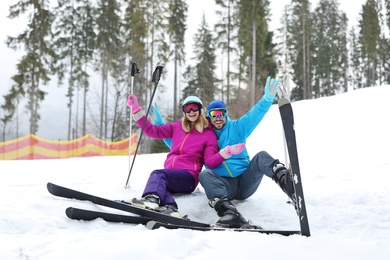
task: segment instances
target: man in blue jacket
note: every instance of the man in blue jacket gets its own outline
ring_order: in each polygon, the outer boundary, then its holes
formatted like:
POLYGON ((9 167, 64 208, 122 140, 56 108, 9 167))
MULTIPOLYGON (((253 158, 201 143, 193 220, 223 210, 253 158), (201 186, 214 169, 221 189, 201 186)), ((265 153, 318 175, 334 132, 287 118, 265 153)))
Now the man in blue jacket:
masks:
MULTIPOLYGON (((259 152, 250 160, 246 147, 240 154, 234 155, 224 161, 221 165, 216 168, 203 170, 199 176, 199 180, 204 189, 209 200, 209 205, 215 209, 220 218, 216 224, 227 227, 240 227, 248 223, 231 202, 231 200, 244 200, 250 197, 257 189, 264 175, 268 176, 274 180, 290 198, 292 198, 293 188, 291 181, 290 175, 284 165, 264 151, 259 152)), ((219 148, 240 143, 246 143, 246 140, 261 121, 271 106, 275 98, 280 83, 275 79, 268 76, 263 96, 260 100, 251 110, 237 120, 231 120, 228 116, 228 111, 223 101, 219 100, 215 100, 210 103, 208 107, 208 117, 217 136, 219 148)))

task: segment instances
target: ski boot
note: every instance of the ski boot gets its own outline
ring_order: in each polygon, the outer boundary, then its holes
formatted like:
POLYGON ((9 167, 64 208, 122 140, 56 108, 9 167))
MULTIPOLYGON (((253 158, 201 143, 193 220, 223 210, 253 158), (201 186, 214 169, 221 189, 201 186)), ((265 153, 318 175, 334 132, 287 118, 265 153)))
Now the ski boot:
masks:
POLYGON ((183 216, 179 213, 177 208, 176 206, 171 204, 166 204, 168 205, 161 206, 155 209, 154 210, 166 215, 168 215, 179 218, 183 218, 188 219, 188 217, 187 215, 183 216))
POLYGON ((182 218, 187 218, 188 220, 188 216, 186 216, 182 217, 178 210, 176 206, 171 204, 160 206, 160 200, 158 196, 154 194, 149 194, 140 199, 134 198, 131 202, 132 205, 142 208, 156 211, 163 214, 168 215, 175 217, 182 218))
POLYGON ((217 198, 209 202, 209 205, 215 209, 217 213, 220 218, 216 223, 217 226, 225 227, 230 228, 240 228, 244 226, 247 226, 249 222, 245 220, 245 218, 240 214, 236 208, 229 200, 225 199, 219 199, 217 198))
POLYGON ((283 163, 278 162, 277 161, 273 167, 273 170, 274 174, 272 178, 280 187, 287 195, 291 200, 297 209, 296 198, 293 183, 293 177, 292 175, 286 168, 283 163))
MULTIPOLYGON (((137 207, 147 209, 155 210, 160 207, 160 199, 157 195, 153 194, 149 194, 140 199, 134 198, 130 201, 127 202, 129 203, 137 207)), ((128 201, 124 201, 126 202, 128 201)))

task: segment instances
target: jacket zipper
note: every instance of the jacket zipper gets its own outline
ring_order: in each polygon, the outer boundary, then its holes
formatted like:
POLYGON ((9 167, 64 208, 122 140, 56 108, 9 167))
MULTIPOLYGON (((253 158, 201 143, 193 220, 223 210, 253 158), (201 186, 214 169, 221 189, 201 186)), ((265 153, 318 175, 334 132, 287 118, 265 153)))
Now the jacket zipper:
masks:
MULTIPOLYGON (((180 153, 179 155, 183 154, 182 153, 182 149, 187 138, 189 137, 190 133, 190 131, 183 140, 181 145, 180 148, 180 153)), ((176 161, 177 156, 175 156, 172 162, 172 169, 174 169, 175 159, 176 161)))

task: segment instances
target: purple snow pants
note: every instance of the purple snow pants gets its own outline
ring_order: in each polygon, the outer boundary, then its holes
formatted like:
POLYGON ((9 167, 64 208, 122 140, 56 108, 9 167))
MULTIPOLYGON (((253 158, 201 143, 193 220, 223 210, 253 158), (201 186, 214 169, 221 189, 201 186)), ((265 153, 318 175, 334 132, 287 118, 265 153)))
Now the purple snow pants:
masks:
POLYGON ((172 195, 176 193, 190 193, 194 191, 196 187, 195 179, 188 170, 168 169, 160 169, 158 170, 154 170, 150 175, 142 196, 143 197, 149 194, 154 194, 159 196, 162 205, 170 204, 178 207, 172 195))

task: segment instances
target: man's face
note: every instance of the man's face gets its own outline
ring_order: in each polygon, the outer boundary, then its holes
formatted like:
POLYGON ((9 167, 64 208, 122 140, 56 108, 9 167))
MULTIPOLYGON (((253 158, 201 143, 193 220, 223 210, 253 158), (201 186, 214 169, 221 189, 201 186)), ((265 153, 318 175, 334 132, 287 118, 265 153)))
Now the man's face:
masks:
POLYGON ((226 122, 227 112, 227 110, 225 109, 213 109, 208 112, 208 114, 211 123, 215 129, 222 129, 226 122))
POLYGON ((226 117, 218 117, 214 118, 210 118, 210 121, 212 125, 215 129, 222 129, 226 122, 226 117))

